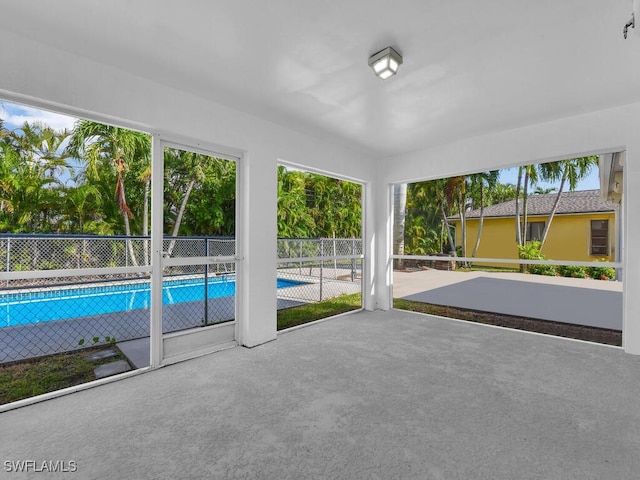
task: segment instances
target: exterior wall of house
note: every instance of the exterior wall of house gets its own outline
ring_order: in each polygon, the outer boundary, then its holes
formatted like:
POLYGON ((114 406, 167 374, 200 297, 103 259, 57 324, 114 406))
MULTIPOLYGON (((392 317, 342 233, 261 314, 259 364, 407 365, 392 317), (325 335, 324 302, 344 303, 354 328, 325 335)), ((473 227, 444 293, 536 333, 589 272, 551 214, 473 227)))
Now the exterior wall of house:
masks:
MULTIPOLYGON (((493 258, 518 259, 518 254, 516 238, 515 220, 512 218, 484 218, 483 227, 480 243, 476 257, 481 258, 493 258)), ((467 219, 467 227, 466 256, 471 256, 476 241, 479 223, 479 219, 467 219)), ((460 221, 456 221, 456 245, 462 245, 462 230, 460 221)), ((515 268, 518 264, 490 263, 480 265, 515 268)))
POLYGON ((554 217, 546 242, 542 249, 542 253, 550 259, 559 260, 592 261, 600 260, 615 261, 615 213, 594 214, 557 216, 554 217), (591 220, 608 220, 609 236, 608 242, 609 246, 609 255, 604 256, 598 255, 591 255, 591 220))
MULTIPOLYGON (((541 252, 548 258, 554 260, 591 261, 602 260, 615 261, 615 213, 610 213, 594 213, 554 216, 551 227, 541 252), (609 220, 609 256, 594 256, 590 254, 591 231, 590 226, 591 220, 609 220)), ((476 257, 481 258, 518 258, 518 253, 516 241, 515 218, 485 218, 480 243, 476 257)), ((479 219, 467 219, 467 256, 471 256, 477 235, 479 219)), ((456 221, 456 244, 462 245, 462 237, 460 221, 456 221)), ((477 263, 480 265, 515 268, 518 264, 490 263, 477 263)), ((527 221, 534 222, 549 221, 547 216, 529 216, 527 221)))

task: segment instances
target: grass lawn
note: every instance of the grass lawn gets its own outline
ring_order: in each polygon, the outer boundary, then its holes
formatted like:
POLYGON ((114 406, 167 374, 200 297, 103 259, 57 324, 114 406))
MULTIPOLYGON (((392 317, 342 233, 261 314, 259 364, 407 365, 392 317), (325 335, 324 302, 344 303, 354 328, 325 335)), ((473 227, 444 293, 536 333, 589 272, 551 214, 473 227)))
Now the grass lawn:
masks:
POLYGON ((7 403, 95 380, 93 371, 96 366, 125 358, 118 349, 114 348, 118 356, 99 361, 89 361, 86 357, 95 350, 109 348, 103 346, 32 359, 8 364, 0 365, 0 404, 7 403))
POLYGON ((277 329, 280 330, 346 312, 361 308, 361 293, 355 293, 357 294, 343 295, 320 302, 279 310, 277 313, 277 329))

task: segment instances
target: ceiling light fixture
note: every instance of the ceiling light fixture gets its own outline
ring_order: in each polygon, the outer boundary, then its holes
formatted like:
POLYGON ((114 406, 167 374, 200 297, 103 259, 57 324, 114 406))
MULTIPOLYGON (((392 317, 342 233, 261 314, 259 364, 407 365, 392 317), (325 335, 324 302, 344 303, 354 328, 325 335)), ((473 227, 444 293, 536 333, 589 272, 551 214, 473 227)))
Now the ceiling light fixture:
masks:
POLYGON ((384 80, 396 74, 399 66, 404 62, 401 55, 391 47, 388 47, 369 57, 369 65, 378 77, 384 80))

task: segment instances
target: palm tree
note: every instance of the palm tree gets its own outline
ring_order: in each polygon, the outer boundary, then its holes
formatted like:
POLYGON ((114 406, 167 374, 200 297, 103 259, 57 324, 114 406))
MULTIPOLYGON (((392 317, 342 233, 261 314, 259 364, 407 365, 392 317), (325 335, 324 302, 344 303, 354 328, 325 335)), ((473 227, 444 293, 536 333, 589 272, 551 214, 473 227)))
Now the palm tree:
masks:
POLYGON ((569 182, 569 191, 574 191, 579 181, 587 177, 591 171, 591 169, 599 163, 597 156, 588 156, 545 164, 541 165, 541 175, 545 180, 554 181, 560 180, 560 184, 558 190, 551 212, 545 225, 541 240, 540 249, 542 249, 547 237, 551 224, 560 202, 566 183, 569 182))
POLYGON ((441 179, 432 182, 430 189, 434 196, 441 212, 443 225, 446 232, 449 243, 451 253, 455 256, 457 256, 456 243, 451 233, 451 228, 448 222, 448 210, 451 206, 451 203, 447 195, 447 187, 448 179, 441 179))
POLYGON ((520 196, 521 190, 522 178, 524 171, 524 167, 520 166, 518 169, 518 174, 516 187, 515 210, 516 241, 519 246, 523 244, 522 233, 520 219, 520 196))
MULTIPOLYGON (((536 186, 536 190, 532 193, 535 195, 542 195, 552 193, 556 191, 558 189, 555 187, 546 187, 536 186)), ((543 175, 543 180, 547 180, 545 179, 543 175)), ((542 164, 541 167, 542 169, 542 164)))
MULTIPOLYGON (((139 132, 85 120, 78 120, 74 126, 69 145, 69 152, 79 158, 83 158, 86 162, 86 174, 88 178, 100 178, 99 169, 103 167, 110 167, 116 174, 115 192, 114 196, 118 210, 123 219, 126 237, 131 237, 130 221, 134 216, 127 203, 125 189, 125 176, 130 164, 137 162, 149 162, 151 144, 149 135, 139 132)), ((131 241, 127 239, 127 246, 133 266, 138 265, 131 241)))
POLYGON ((0 139, 2 139, 7 136, 8 136, 10 132, 5 126, 4 128, 4 123, 3 119, 0 118, 0 139))
POLYGON ((475 257, 480 243, 484 220, 485 194, 485 185, 488 190, 492 190, 498 182, 499 175, 499 171, 495 170, 493 171, 485 172, 474 174, 469 176, 472 188, 477 188, 479 196, 479 205, 480 211, 478 229, 476 240, 471 256, 471 257, 475 257))
POLYGON ((143 217, 142 226, 142 234, 145 238, 144 243, 144 265, 150 265, 149 254, 149 240, 145 237, 149 237, 149 205, 151 181, 152 174, 151 165, 149 164, 137 178, 144 183, 143 217))
POLYGON ((538 182, 539 174, 539 170, 537 165, 529 165, 524 167, 523 195, 522 212, 522 232, 521 236, 522 242, 526 242, 528 223, 527 213, 528 215, 527 207, 529 192, 529 185, 534 186, 538 182))
POLYGON ((14 210, 14 197, 15 193, 20 186, 19 179, 17 174, 20 162, 20 158, 18 153, 8 141, 0 141, 0 230, 9 230, 11 223, 11 216, 14 210))
POLYGON ((100 191, 95 185, 89 184, 80 184, 66 190, 64 197, 67 203, 67 215, 69 219, 70 230, 85 233, 85 226, 93 218, 97 217, 101 199, 100 191), (74 223, 78 228, 73 228, 74 223))
POLYGON ((205 177, 204 168, 204 164, 213 160, 211 157, 197 153, 189 151, 167 148, 165 151, 165 165, 169 166, 169 171, 168 175, 173 183, 174 191, 181 193, 181 201, 174 222, 172 234, 172 239, 166 253, 167 258, 171 256, 173 251, 189 198, 196 183, 202 183, 205 177), (180 192, 181 188, 185 188, 183 192, 180 192), (183 186, 186 181, 186 187, 183 186))
POLYGON ((55 219, 60 215, 62 182, 59 175, 64 171, 73 172, 67 161, 68 157, 61 147, 68 135, 67 130, 58 131, 37 122, 31 123, 25 122, 23 126, 10 131, 0 125, 0 135, 2 139, 2 152, 3 162, 2 169, 3 197, 1 201, 6 220, 10 208, 12 220, 3 228, 14 231, 51 231, 55 229, 50 220, 55 219))
MULTIPOLYGON (((458 213, 461 224, 461 251, 462 257, 466 257, 466 220, 468 185, 468 176, 457 176, 444 179, 444 189, 446 202, 449 208, 457 206, 458 213)), ((457 253, 454 248, 454 255, 457 256, 457 253)))

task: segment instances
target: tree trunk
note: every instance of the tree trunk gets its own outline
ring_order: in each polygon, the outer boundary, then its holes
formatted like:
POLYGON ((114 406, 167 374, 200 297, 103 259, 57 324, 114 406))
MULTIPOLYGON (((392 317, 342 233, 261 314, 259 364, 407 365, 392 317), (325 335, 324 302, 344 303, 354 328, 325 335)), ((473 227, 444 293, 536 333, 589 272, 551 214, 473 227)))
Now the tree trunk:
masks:
POLYGON ((462 235, 461 244, 462 242, 461 249, 462 257, 466 257, 466 206, 464 203, 464 199, 462 193, 459 193, 458 198, 458 207, 459 213, 461 220, 461 237, 462 235))
MULTIPOLYGON (((125 170, 123 158, 118 157, 115 161, 118 170, 118 174, 116 184, 115 197, 118 209, 123 216, 125 227, 125 231, 126 237, 131 237, 129 218, 133 216, 126 202, 126 197, 123 176, 123 171, 125 170)), ((126 242, 130 257, 133 265, 137 267, 138 265, 133 248, 133 246, 130 238, 127 238, 126 242)))
MULTIPOLYGON (((137 267, 138 263, 134 252, 132 243, 130 238, 127 238, 126 242, 129 253, 133 266, 137 267)), ((125 225, 125 233, 127 237, 131 236, 130 224, 128 215, 125 213, 123 217, 125 225)))
POLYGON ((443 204, 440 205, 440 206, 443 217, 443 223, 447 232, 447 234, 451 251, 452 251, 454 256, 457 256, 456 247, 455 242, 451 234, 451 233, 444 208, 443 204))
POLYGON ((476 240, 471 256, 475 258, 480 243, 484 217, 484 192, 483 183, 480 183, 480 213, 478 229, 476 240))
POLYGON ((527 234, 527 212, 528 192, 529 174, 528 169, 525 172, 523 191, 523 202, 522 215, 523 219, 522 224, 522 231, 521 238, 523 243, 522 244, 523 246, 526 242, 527 234))
POLYGON ((149 265, 149 240, 145 237, 148 237, 148 217, 150 186, 150 177, 146 180, 145 184, 143 214, 143 220, 142 233, 145 238, 144 243, 144 259, 145 265, 149 265))
MULTIPOLYGON (((523 191, 523 215, 521 239, 521 245, 524 245, 526 242, 527 226, 527 206, 528 194, 529 172, 528 168, 529 167, 525 168, 525 173, 523 191)), ((523 263, 520 266, 520 272, 523 273, 526 271, 526 267, 523 263)))
POLYGON ((522 178, 522 168, 524 167, 519 167, 518 172, 516 191, 515 208, 516 232, 516 241, 519 246, 523 245, 522 241, 521 230, 520 216, 519 207, 519 201, 520 193, 522 178))
MULTIPOLYGON (((393 234, 393 255, 404 255, 404 236, 406 212, 407 184, 404 184, 396 184, 393 189, 394 193, 394 208, 393 213, 394 217, 393 234)), ((401 269, 403 265, 403 259, 394 259, 394 268, 401 269)))
POLYGON ((166 256, 171 257, 176 242, 176 238, 178 234, 183 215, 191 192, 195 184, 196 179, 192 179, 189 184, 182 201, 176 220, 172 234, 172 239, 168 248, 166 256))
POLYGON ((546 240, 551 223, 558 208, 561 197, 565 183, 566 179, 566 166, 565 168, 565 172, 563 172, 562 180, 561 181, 555 201, 551 212, 549 215, 548 220, 545 225, 541 240, 540 249, 541 250, 546 240))

